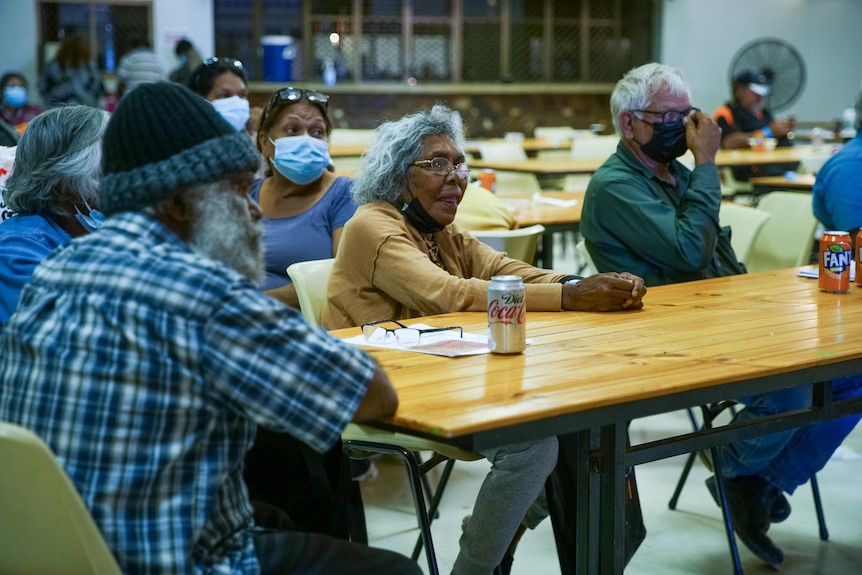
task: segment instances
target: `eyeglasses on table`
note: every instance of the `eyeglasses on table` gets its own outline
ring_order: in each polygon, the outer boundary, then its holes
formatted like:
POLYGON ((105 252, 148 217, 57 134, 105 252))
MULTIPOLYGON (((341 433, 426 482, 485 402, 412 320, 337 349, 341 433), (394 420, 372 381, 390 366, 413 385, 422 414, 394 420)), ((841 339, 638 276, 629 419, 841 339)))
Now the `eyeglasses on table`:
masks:
POLYGON ((459 338, 463 338, 463 328, 459 326, 451 326, 436 328, 417 328, 409 327, 396 320, 380 320, 363 324, 361 327, 364 338, 368 343, 381 344, 391 342, 393 337, 399 345, 406 347, 420 345, 422 335, 458 330, 459 338))

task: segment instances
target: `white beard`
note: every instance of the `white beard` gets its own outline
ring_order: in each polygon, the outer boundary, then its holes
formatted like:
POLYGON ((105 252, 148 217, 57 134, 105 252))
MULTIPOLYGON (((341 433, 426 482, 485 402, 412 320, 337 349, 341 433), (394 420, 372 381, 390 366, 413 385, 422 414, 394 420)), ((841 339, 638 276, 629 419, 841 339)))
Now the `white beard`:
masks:
POLYGON ((261 221, 254 221, 249 211, 247 200, 239 196, 224 181, 195 187, 186 194, 186 199, 195 217, 188 242, 192 249, 212 259, 223 262, 245 276, 257 285, 261 285, 265 278, 264 248, 261 239, 263 232, 263 225, 261 221))

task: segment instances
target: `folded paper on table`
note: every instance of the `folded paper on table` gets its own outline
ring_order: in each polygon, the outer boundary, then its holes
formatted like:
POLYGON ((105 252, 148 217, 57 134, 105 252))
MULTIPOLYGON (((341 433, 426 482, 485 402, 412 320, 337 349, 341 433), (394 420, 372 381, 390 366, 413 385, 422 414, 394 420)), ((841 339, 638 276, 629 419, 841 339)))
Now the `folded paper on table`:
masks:
MULTIPOLYGON (((369 343, 362 334, 341 340, 351 344, 392 349, 398 349, 406 351, 451 357, 485 354, 491 353, 488 344, 487 334, 480 335, 464 332, 463 337, 459 337, 458 331, 437 332, 422 335, 420 345, 408 346, 401 345, 394 337, 385 343, 369 343)), ((417 329, 428 329, 433 327, 422 323, 408 326, 417 329)), ((527 343, 533 343, 528 338, 527 343)))
MULTIPOLYGON (((800 269, 797 274, 799 277, 803 277, 815 279, 819 279, 819 266, 808 266, 800 269)), ((850 265, 850 282, 855 281, 855 264, 850 265)))
POLYGON ((578 201, 577 199, 567 200, 544 196, 539 193, 534 193, 532 197, 532 205, 538 205, 545 204, 560 207, 574 207, 578 201))

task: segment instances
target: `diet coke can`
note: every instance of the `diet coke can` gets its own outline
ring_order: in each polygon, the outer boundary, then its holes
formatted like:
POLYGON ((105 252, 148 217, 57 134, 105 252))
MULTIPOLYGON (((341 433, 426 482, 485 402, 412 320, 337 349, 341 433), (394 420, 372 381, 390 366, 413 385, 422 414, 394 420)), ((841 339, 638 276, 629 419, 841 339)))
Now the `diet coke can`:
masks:
POLYGON ((522 276, 506 275, 492 277, 488 289, 488 322, 489 326, 488 343, 490 351, 497 354, 511 354, 522 353, 526 346, 526 314, 525 287, 522 276))

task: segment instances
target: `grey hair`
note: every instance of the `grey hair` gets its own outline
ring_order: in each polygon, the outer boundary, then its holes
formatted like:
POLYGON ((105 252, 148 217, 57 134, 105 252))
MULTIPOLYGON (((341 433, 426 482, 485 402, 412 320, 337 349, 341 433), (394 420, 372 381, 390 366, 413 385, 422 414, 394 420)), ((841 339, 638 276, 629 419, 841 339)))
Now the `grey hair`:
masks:
POLYGON ((376 129, 373 143, 362 157, 362 166, 352 188, 352 194, 357 205, 380 201, 387 202, 397 206, 399 198, 409 185, 409 167, 420 157, 424 138, 436 135, 448 135, 463 154, 464 137, 458 117, 447 106, 437 103, 430 109, 407 115, 397 120, 385 122, 376 129))
POLYGON ((110 118, 107 112, 88 106, 74 105, 54 108, 35 117, 30 123, 18 143, 13 169, 7 181, 6 201, 11 210, 21 214, 47 213, 60 216, 74 214, 73 206, 84 201, 95 208, 97 204, 101 166, 102 136, 110 118))
POLYGON ((612 121, 617 135, 622 136, 619 124, 619 114, 624 111, 648 109, 654 97, 664 88, 670 96, 690 95, 688 87, 683 80, 679 70, 663 64, 649 63, 629 70, 616 85, 610 98, 612 121))

